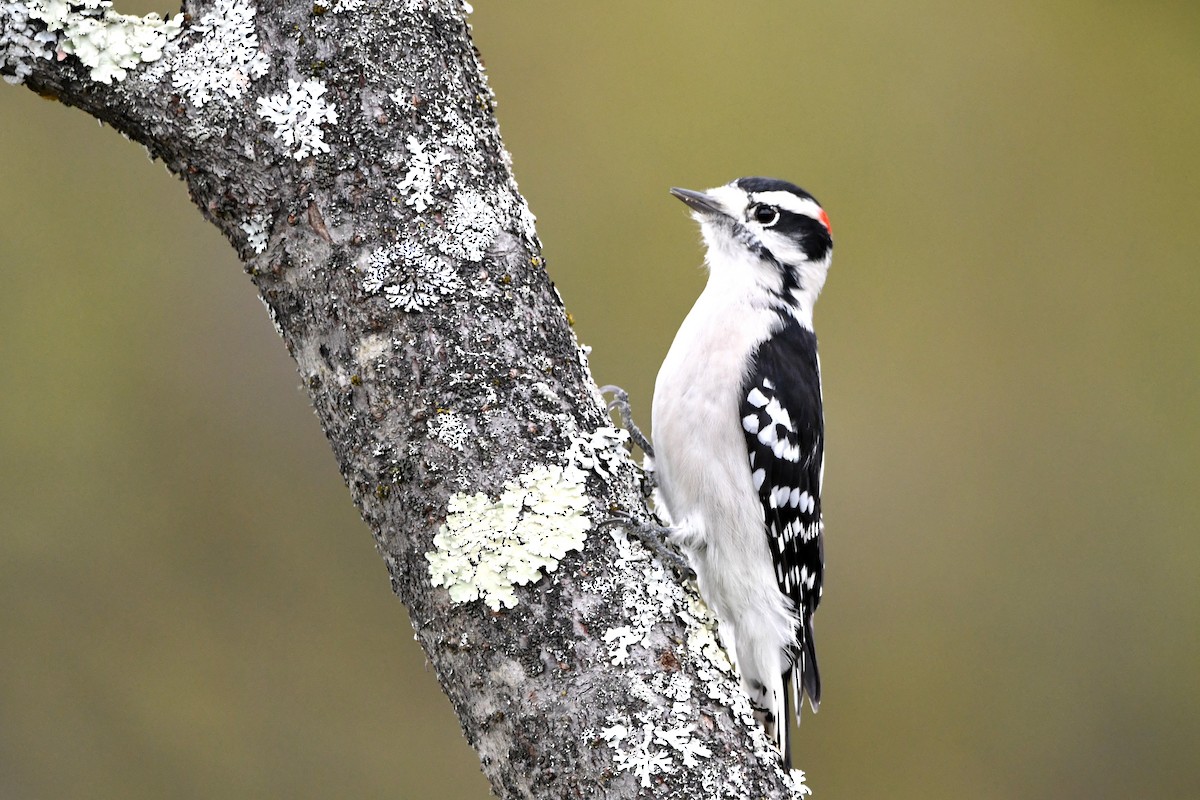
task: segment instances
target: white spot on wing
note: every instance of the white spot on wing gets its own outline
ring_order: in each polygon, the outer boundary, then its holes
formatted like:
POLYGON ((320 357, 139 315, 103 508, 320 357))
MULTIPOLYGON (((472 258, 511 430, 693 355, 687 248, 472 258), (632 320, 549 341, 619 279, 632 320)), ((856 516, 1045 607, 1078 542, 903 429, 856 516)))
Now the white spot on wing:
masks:
POLYGON ((784 426, 787 430, 792 431, 793 429, 790 415, 786 409, 782 407, 777 398, 772 398, 767 406, 765 410, 773 422, 784 426))
POLYGON ((788 487, 774 487, 775 502, 777 507, 784 507, 788 505, 791 492, 788 487))
MULTIPOLYGON (((757 436, 758 441, 764 445, 773 448, 778 447, 781 443, 777 440, 774 425, 769 425, 760 431, 757 436)), ((777 457, 780 454, 776 453, 777 457)))

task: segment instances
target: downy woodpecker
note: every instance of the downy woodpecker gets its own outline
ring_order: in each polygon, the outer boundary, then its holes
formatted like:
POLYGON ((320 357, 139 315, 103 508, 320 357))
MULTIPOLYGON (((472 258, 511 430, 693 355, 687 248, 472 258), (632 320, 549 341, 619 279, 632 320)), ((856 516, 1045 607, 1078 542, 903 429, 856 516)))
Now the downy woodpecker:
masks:
POLYGON ((796 185, 780 180, 749 176, 703 193, 674 187, 672 194, 689 206, 702 231, 709 274, 707 285, 681 326, 656 378, 652 414, 656 475, 672 525, 671 540, 681 548, 696 573, 701 594, 718 617, 722 640, 733 657, 766 731, 775 739, 788 766, 789 683, 798 720, 804 694, 815 712, 820 701, 820 682, 814 648, 812 618, 822 596, 823 528, 821 505, 824 433, 819 364, 812 311, 831 262, 832 240, 828 216, 814 198, 796 185))

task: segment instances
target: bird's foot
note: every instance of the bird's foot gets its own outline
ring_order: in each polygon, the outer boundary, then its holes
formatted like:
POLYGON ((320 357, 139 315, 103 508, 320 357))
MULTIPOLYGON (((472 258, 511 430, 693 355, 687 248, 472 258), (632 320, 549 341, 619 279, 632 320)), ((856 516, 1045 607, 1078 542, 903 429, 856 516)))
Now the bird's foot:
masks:
POLYGON ((612 399, 607 402, 607 410, 617 412, 620 418, 622 426, 630 435, 631 441, 647 455, 653 458, 654 454, 653 446, 633 421, 631 406, 628 393, 620 387, 613 385, 607 385, 599 388, 601 395, 612 395, 612 399))
POLYGON ((629 433, 631 443, 640 449, 650 460, 649 464, 643 464, 642 492, 644 497, 649 497, 657 486, 657 480, 652 465, 654 454, 653 445, 633 421, 631 406, 628 393, 620 387, 613 385, 607 385, 599 388, 601 395, 612 395, 612 399, 607 402, 606 407, 609 412, 616 411, 621 421, 621 426, 629 433))
POLYGON ((685 557, 669 542, 668 536, 673 531, 670 527, 652 523, 641 522, 625 512, 618 512, 612 517, 599 524, 600 529, 619 527, 643 544, 651 554, 673 571, 681 581, 694 580, 696 576, 685 557))

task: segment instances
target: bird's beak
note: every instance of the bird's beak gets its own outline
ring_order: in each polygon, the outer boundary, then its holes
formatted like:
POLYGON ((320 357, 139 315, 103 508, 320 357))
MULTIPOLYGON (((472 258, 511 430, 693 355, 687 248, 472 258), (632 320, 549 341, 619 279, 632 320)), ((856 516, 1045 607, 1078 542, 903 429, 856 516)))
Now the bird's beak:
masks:
POLYGON ((701 192, 675 187, 671 187, 670 193, 694 210, 702 214, 725 214, 724 210, 717 199, 701 192))

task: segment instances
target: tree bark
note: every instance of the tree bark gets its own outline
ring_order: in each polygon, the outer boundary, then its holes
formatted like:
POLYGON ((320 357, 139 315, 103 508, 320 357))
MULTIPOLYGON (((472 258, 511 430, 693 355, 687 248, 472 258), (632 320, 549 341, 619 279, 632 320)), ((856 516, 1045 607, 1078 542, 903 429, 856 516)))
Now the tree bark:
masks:
POLYGON ((28 88, 82 109, 143 145, 185 181, 196 206, 234 245, 296 363, 355 502, 373 532, 397 593, 497 795, 507 798, 614 797, 793 797, 807 793, 799 773, 785 774, 776 752, 753 720, 702 604, 640 547, 596 525, 617 510, 648 520, 637 468, 617 450, 619 443, 545 268, 527 207, 516 189, 494 117, 491 98, 459 0, 288 2, 188 2, 178 29, 152 22, 126 58, 90 51, 89 26, 141 25, 107 16, 94 0, 60 8, 46 0, 0 5, 0 72, 23 79, 28 88), (479 569, 448 589, 432 580, 433 552, 460 559, 465 545, 486 562, 512 544, 489 539, 501 518, 540 523, 558 551, 531 563, 533 581, 492 587, 479 569), (574 512, 555 487, 581 484, 587 508, 574 512), (581 548, 565 544, 557 528, 575 524, 588 534, 581 548), (470 540, 447 545, 456 529, 470 540))

